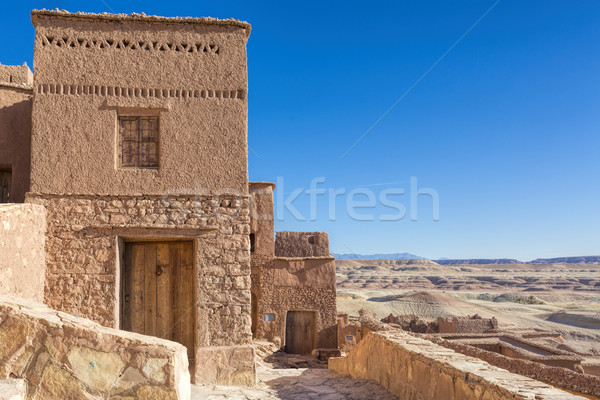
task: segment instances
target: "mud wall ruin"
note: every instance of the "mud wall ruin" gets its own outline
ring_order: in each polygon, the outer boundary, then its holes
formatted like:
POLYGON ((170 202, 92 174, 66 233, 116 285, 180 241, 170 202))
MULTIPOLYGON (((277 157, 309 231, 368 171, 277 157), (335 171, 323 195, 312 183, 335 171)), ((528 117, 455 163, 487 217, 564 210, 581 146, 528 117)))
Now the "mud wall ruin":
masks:
POLYGON ((506 400, 540 398, 548 400, 557 399, 585 399, 581 396, 577 396, 540 382, 490 365, 479 359, 465 356, 425 340, 401 331, 391 332, 372 332, 362 339, 358 345, 351 350, 347 357, 329 358, 329 368, 341 373, 350 375, 354 378, 369 379, 374 380, 400 398, 423 399, 445 399, 449 400, 472 399, 478 400, 491 399, 506 400))
POLYGON ((498 328, 498 322, 495 317, 489 318, 482 318, 476 315, 477 316, 445 317, 437 317, 438 333, 484 333, 498 328))
POLYGON ((0 295, 20 297, 26 299, 42 302, 44 297, 44 287, 46 270, 45 251, 46 214, 44 208, 38 205, 24 204, 0 204, 0 295))
POLYGON ((445 339, 432 337, 431 339, 443 346, 462 354, 480 359, 493 365, 507 370, 513 373, 528 377, 573 391, 600 397, 600 377, 591 375, 591 371, 586 371, 585 365, 583 367, 584 373, 579 373, 568 368, 573 368, 573 362, 569 364, 556 366, 546 365, 538 361, 510 357, 506 355, 476 347, 474 346, 445 339))
POLYGON ((8 66, 0 65, 0 128, 0 172, 8 172, 12 175, 9 201, 13 203, 24 203, 25 195, 29 190, 30 182, 31 115, 32 101, 32 88, 33 80, 32 73, 26 65, 20 66, 8 66))

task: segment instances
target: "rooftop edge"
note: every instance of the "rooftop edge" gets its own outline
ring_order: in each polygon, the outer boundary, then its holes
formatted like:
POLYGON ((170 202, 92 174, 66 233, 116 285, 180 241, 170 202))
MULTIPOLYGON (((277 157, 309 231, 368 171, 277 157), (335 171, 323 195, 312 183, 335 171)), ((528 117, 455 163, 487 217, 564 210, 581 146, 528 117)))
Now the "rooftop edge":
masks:
POLYGON ((219 25, 224 26, 231 26, 243 28, 246 32, 246 37, 249 37, 251 30, 251 25, 246 22, 234 19, 221 19, 210 17, 168 17, 149 15, 142 13, 122 14, 76 12, 75 14, 65 10, 49 10, 42 9, 40 10, 31 10, 31 21, 35 27, 37 18, 43 16, 67 19, 119 22, 151 22, 162 23, 185 24, 219 25))

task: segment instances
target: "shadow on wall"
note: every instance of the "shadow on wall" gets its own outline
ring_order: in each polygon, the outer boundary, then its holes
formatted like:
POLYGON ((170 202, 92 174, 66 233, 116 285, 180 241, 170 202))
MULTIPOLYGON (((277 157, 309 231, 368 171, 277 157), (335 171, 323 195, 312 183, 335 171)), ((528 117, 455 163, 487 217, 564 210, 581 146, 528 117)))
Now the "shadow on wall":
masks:
POLYGON ((4 127, 0 133, 0 170, 10 171, 12 175, 10 202, 23 203, 25 198, 25 194, 29 191, 30 183, 31 129, 31 111, 32 101, 28 99, 0 108, 0 126, 4 127))

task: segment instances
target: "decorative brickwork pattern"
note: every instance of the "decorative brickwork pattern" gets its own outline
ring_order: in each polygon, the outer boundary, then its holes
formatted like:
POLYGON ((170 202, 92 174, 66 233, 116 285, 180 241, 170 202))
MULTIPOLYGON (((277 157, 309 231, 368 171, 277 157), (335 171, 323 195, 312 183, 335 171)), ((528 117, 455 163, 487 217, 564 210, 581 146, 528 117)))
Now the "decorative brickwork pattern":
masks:
POLYGON ((220 50, 219 45, 212 43, 180 43, 156 41, 141 41, 133 39, 95 38, 74 37, 64 36, 59 37, 47 35, 39 35, 43 47, 52 46, 66 48, 103 49, 137 50, 154 51, 171 51, 192 54, 203 54, 218 55, 220 50))
POLYGON ((181 99, 242 99, 246 98, 243 90, 239 90, 187 89, 164 89, 150 88, 128 87, 121 87, 101 85, 58 84, 39 84, 36 89, 37 94, 66 95, 94 95, 102 97, 150 98, 166 99, 170 98, 181 99))

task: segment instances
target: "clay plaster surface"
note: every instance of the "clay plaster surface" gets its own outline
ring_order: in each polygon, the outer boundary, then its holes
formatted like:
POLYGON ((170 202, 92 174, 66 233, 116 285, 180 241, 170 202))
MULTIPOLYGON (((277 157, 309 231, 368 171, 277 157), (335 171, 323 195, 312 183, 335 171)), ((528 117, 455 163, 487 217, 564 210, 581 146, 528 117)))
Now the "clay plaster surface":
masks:
POLYGON ((38 205, 24 204, 0 204, 0 295, 7 295, 20 297, 36 301, 43 302, 45 276, 46 272, 45 253, 46 214, 44 207, 38 205))
POLYGON ((31 180, 31 191, 36 193, 121 194, 149 194, 219 192, 243 194, 248 193, 246 124, 247 118, 246 27, 240 24, 176 23, 158 18, 80 17, 59 13, 45 12, 35 14, 33 19, 36 30, 34 54, 34 87, 31 180), (149 113, 159 117, 159 168, 118 168, 117 115, 149 113))

